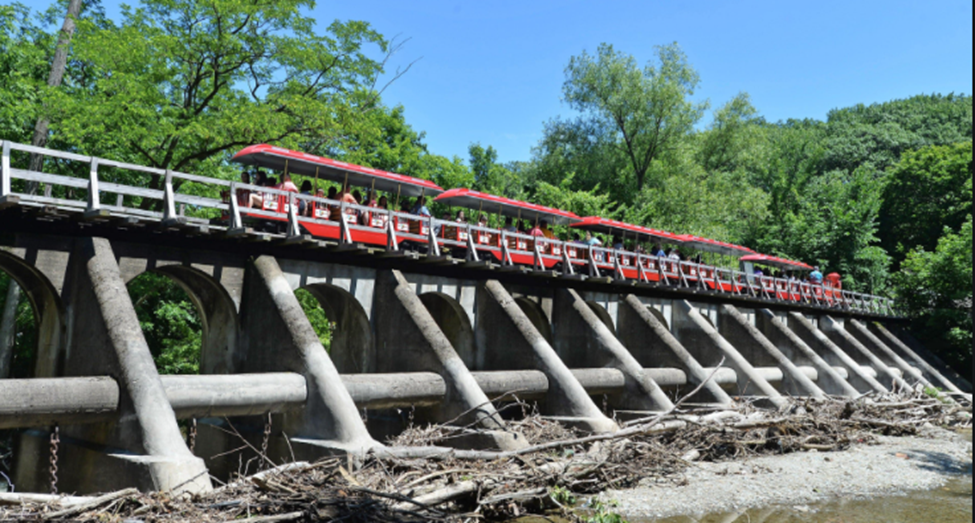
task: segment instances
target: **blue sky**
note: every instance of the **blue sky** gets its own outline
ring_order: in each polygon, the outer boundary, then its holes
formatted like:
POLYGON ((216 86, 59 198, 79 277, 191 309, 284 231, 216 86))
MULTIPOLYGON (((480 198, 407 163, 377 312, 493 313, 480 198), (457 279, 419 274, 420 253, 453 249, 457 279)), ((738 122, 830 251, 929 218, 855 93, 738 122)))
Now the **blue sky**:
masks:
MULTIPOLYGON (((697 99, 709 99, 714 110, 741 91, 747 91, 761 114, 770 120, 806 117, 824 119, 830 109, 861 103, 881 102, 922 93, 972 93, 972 1, 961 1, 743 1, 511 1, 500 0, 460 1, 320 0, 311 14, 324 30, 334 19, 365 19, 385 36, 411 39, 391 63, 393 69, 419 59, 412 69, 385 92, 386 104, 404 104, 408 123, 425 134, 431 153, 467 158, 467 146, 474 141, 497 148, 501 161, 528 160, 547 120, 571 112, 560 102, 564 68, 570 57, 606 42, 644 62, 653 57, 653 46, 677 41, 701 76, 697 99)), ((104 1, 109 13, 116 12, 117 0, 104 1)), ((701 125, 711 121, 708 113, 701 125)))

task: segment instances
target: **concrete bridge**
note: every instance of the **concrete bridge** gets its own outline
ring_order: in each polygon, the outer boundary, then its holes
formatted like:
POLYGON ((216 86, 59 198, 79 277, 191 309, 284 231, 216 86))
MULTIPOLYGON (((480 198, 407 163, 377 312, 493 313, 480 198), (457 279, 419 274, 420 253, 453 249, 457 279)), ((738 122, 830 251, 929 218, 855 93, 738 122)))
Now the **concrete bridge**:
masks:
POLYGON ((270 460, 309 459, 335 453, 357 454, 378 448, 410 422, 447 422, 480 429, 446 443, 459 447, 515 449, 527 443, 507 426, 513 411, 498 411, 516 398, 536 403, 543 414, 590 432, 617 431, 617 418, 669 409, 677 396, 714 376, 691 401, 724 406, 742 397, 775 408, 785 405, 786 397, 856 396, 925 384, 960 393, 971 387, 901 331, 896 318, 863 310, 837 309, 687 288, 596 278, 563 278, 545 271, 509 270, 437 256, 368 249, 361 246, 219 230, 191 221, 96 211, 23 198, 0 200, 0 269, 11 275, 32 303, 38 326, 36 359, 31 378, 0 380, 0 429, 17 429, 14 482, 19 491, 47 491, 51 431, 57 426, 60 491, 85 493, 134 486, 142 489, 204 491, 238 471, 265 445, 270 460), (125 285, 148 270, 170 277, 186 291, 204 320, 200 376, 159 376, 125 285), (293 292, 304 288, 316 297, 336 327, 329 352, 324 349, 293 292), (179 420, 191 421, 191 443, 184 439, 179 420))

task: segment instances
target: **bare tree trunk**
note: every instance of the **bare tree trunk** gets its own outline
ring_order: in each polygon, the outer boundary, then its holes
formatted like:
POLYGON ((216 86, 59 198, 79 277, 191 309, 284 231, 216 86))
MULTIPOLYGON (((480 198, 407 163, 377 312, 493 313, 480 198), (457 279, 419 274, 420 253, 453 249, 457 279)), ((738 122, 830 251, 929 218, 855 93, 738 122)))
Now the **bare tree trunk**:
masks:
MULTIPOLYGON (((76 27, 75 20, 79 15, 81 7, 81 0, 70 0, 67 11, 66 17, 59 36, 48 81, 48 87, 58 87, 62 82, 66 66, 68 51, 76 27)), ((32 145, 42 147, 46 145, 48 132, 49 120, 42 115, 37 121, 32 140, 32 145)), ((41 171, 43 162, 43 156, 38 154, 30 154, 30 160, 29 169, 33 171, 41 171)), ((27 189, 28 194, 35 194, 38 187, 37 182, 29 182, 27 189)))
POLYGON ((21 291, 17 283, 11 277, 0 317, 0 380, 10 376, 12 358, 16 331, 16 314, 19 302, 21 291))

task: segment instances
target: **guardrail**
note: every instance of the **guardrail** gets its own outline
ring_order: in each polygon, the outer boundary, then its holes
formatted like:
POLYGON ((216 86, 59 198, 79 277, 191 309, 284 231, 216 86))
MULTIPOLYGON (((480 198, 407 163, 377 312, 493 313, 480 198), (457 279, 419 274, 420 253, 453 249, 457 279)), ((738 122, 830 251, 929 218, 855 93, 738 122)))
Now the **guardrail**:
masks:
POLYGON ((837 289, 820 284, 749 274, 736 270, 577 243, 400 212, 375 206, 353 204, 301 193, 120 162, 4 141, 0 166, 0 208, 13 205, 40 206, 79 212, 87 219, 118 217, 155 221, 170 227, 190 227, 233 235, 246 233, 249 222, 272 229, 266 233, 298 241, 309 238, 307 232, 313 229, 342 244, 358 243, 356 238, 368 235, 370 242, 395 252, 406 246, 421 248, 430 256, 440 257, 447 250, 468 262, 482 263, 493 259, 503 266, 541 271, 557 271, 568 277, 631 280, 639 284, 676 286, 726 294, 745 295, 762 300, 783 301, 883 315, 894 315, 893 300, 884 297, 837 289), (52 174, 15 168, 11 164, 12 152, 42 155, 59 160, 87 164, 87 177, 52 174), (161 190, 119 183, 103 172, 107 168, 161 177, 161 190), (43 195, 14 190, 14 180, 46 184, 43 195), (259 195, 260 207, 250 205, 253 194, 259 195), (102 201, 114 193, 114 204, 102 201))

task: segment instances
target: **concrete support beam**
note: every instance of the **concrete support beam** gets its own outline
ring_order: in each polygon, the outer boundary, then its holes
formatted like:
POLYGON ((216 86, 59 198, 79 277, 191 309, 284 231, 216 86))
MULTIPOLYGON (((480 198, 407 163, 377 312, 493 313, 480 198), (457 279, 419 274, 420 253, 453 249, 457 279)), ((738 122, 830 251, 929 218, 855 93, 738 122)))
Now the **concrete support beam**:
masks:
POLYGON ((846 369, 848 383, 861 393, 874 392, 888 392, 887 388, 882 385, 876 378, 876 371, 869 373, 854 359, 825 335, 818 327, 798 312, 789 312, 788 326, 803 341, 820 354, 830 365, 846 369))
POLYGON ((439 374, 430 372, 411 372, 405 373, 371 374, 345 374, 341 377, 343 383, 360 409, 382 409, 413 406, 420 407, 434 407, 444 401, 448 393, 446 382, 439 374))
POLYGON ((462 416, 461 423, 476 423, 482 428, 492 431, 493 446, 508 450, 519 448, 527 444, 524 438, 504 431, 504 422, 442 330, 404 276, 397 269, 379 273, 374 301, 373 324, 377 348, 379 370, 385 372, 434 372, 442 377, 447 386, 447 394, 444 402, 439 405, 438 421, 445 421, 462 416))
POLYGON ((276 413, 299 409, 305 404, 308 394, 306 379, 299 373, 272 373, 223 375, 183 375, 163 376, 162 380, 168 399, 179 419, 214 417, 249 416, 258 416, 269 412, 276 413))
POLYGON ((706 365, 716 365, 723 356, 726 366, 736 370, 740 395, 760 395, 765 397, 778 408, 786 407, 788 402, 768 381, 764 379, 740 352, 716 330, 714 326, 697 311, 691 303, 685 300, 674 300, 674 328, 681 343, 700 361, 706 365))
POLYGON ((926 350, 921 353, 913 349, 883 325, 877 322, 872 322, 867 326, 892 348, 899 351, 908 358, 917 364, 927 375, 929 380, 950 391, 964 394, 965 392, 956 382, 967 384, 967 389, 971 391, 971 384, 959 376, 938 358, 926 350))
POLYGON ((891 364, 902 371, 903 377, 914 380, 928 386, 932 385, 930 381, 925 377, 919 369, 910 365, 864 326, 860 321, 850 318, 845 323, 846 330, 856 339, 862 344, 876 352, 886 356, 886 363, 891 364))
MULTIPOLYGON (((184 442, 131 301, 109 242, 102 238, 84 238, 76 241, 69 263, 63 298, 67 308, 69 331, 67 350, 63 360, 63 369, 67 375, 75 377, 108 375, 115 379, 119 390, 119 416, 112 422, 95 425, 62 426, 61 488, 84 493, 135 486, 144 490, 206 492, 211 486, 203 461, 192 455, 184 442)), ((16 483, 26 490, 44 489, 46 473, 37 471, 37 462, 47 462, 31 455, 45 447, 35 445, 29 434, 21 439, 21 449, 32 449, 18 456, 16 483)))
POLYGON ((609 367, 620 371, 625 379, 626 389, 619 407, 632 410, 661 411, 671 409, 673 404, 657 383, 648 375, 643 372, 643 368, 609 328, 574 289, 559 289, 553 301, 553 332, 555 349, 569 367, 609 367))
POLYGON ((825 393, 756 328, 738 309, 731 305, 725 304, 719 309, 721 316, 719 323, 720 332, 725 339, 735 341, 734 345, 740 350, 749 361, 756 365, 761 365, 764 360, 778 367, 783 372, 784 378, 782 385, 783 390, 793 396, 807 396, 818 399, 825 399, 825 393))
POLYGON ((877 371, 879 377, 884 377, 884 382, 889 380, 892 389, 911 390, 911 385, 902 378, 901 374, 887 365, 869 349, 847 332, 843 325, 830 316, 822 316, 819 321, 821 330, 829 336, 831 340, 852 355, 857 355, 862 358, 877 371))
POLYGON ((119 387, 115 380, 107 376, 98 377, 7 379, 0 380, 0 430, 5 429, 35 427, 49 427, 56 424, 62 425, 110 421, 117 416, 119 401, 119 387))
POLYGON ((360 453, 381 445, 370 436, 348 391, 343 385, 340 376, 320 341, 275 259, 270 256, 261 256, 252 261, 247 274, 240 313, 242 330, 241 345, 246 351, 240 359, 241 372, 293 372, 304 376, 307 388, 307 400, 301 413, 286 419, 286 430, 293 439, 299 438, 307 442, 311 453, 338 451, 360 453))
POLYGON ((546 405, 551 414, 592 432, 606 433, 618 430, 617 424, 602 413, 580 383, 504 287, 497 280, 488 280, 479 287, 477 295, 477 312, 476 339, 480 350, 484 355, 486 370, 538 370, 544 373, 549 383, 546 405))
MULTIPOLYGON (((680 369, 686 374, 691 385, 696 387, 706 380, 710 374, 673 335, 665 324, 659 319, 635 295, 627 295, 619 309, 618 328, 620 339, 643 366, 648 367, 652 364, 663 367, 672 366, 680 369)), ((724 405, 730 405, 732 400, 719 384, 712 380, 706 383, 700 394, 709 401, 724 405)), ((644 372, 651 372, 656 369, 646 368, 644 372)))
POLYGON ((806 364, 814 367, 818 374, 817 386, 829 394, 850 397, 857 397, 859 393, 847 380, 845 376, 832 366, 806 343, 769 309, 762 309, 756 312, 756 327, 790 360, 800 365, 806 364))

